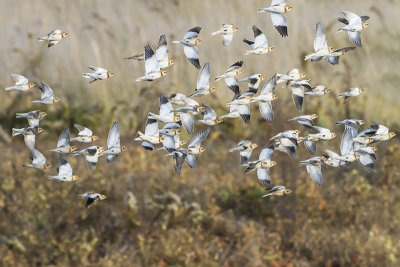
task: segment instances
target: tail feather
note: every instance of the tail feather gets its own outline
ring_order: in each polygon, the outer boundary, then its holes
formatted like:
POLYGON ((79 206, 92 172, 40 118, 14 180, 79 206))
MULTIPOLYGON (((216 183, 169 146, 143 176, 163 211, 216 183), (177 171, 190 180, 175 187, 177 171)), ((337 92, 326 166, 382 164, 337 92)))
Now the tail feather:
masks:
POLYGON ((12 136, 17 136, 21 134, 22 133, 18 130, 20 129, 12 128, 12 136))

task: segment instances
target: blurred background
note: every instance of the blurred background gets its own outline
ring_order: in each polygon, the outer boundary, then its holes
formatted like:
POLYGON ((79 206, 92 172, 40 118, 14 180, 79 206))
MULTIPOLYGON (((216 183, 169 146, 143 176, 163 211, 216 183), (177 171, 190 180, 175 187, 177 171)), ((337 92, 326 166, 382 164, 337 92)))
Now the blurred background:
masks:
MULTIPOLYGON (((285 120, 303 114, 318 113, 317 125, 331 129, 339 135, 333 141, 318 143, 317 155, 327 148, 338 152, 342 127, 335 126, 334 122, 348 118, 366 120, 366 127, 373 122, 386 125, 399 136, 400 30, 399 17, 400 1, 362 1, 330 0, 287 1, 295 8, 287 14, 289 37, 281 38, 273 26, 269 15, 256 13, 258 8, 267 7, 271 1, 207 0, 180 1, 176 0, 122 0, 118 1, 96 0, 46 1, 4 0, 0 12, 0 88, 13 85, 10 73, 21 73, 34 82, 44 81, 51 86, 62 102, 49 106, 32 105, 29 101, 40 97, 40 91, 35 88, 23 94, 0 91, 0 170, 0 266, 234 266, 398 266, 400 262, 400 211, 399 176, 400 145, 397 137, 378 147, 377 175, 370 175, 354 162, 349 169, 323 168, 324 186, 318 189, 308 177, 304 168, 297 168, 298 161, 276 152, 273 159, 279 164, 271 169, 272 184, 283 184, 294 191, 291 195, 279 198, 260 198, 265 192, 254 174, 244 175, 239 165, 239 155, 227 152, 240 140, 249 139, 263 146, 270 137, 283 130, 300 129, 298 125, 285 120), (199 53, 201 63, 210 62, 212 83, 217 89, 213 96, 205 96, 198 100, 213 107, 219 115, 229 112, 225 105, 233 96, 222 81, 214 82, 213 77, 221 74, 237 60, 244 60, 242 78, 258 72, 270 77, 276 72, 285 73, 295 67, 308 74, 313 85, 324 84, 332 91, 323 97, 307 98, 301 112, 296 110, 288 90, 279 86, 275 92, 279 97, 274 103, 275 121, 270 125, 262 119, 256 106, 252 109, 251 125, 245 126, 240 119, 226 121, 212 128, 197 169, 184 168, 180 177, 174 174, 171 158, 162 157, 163 152, 146 152, 133 140, 138 130, 143 131, 147 112, 158 111, 158 94, 193 93, 198 72, 186 59, 181 45, 172 45, 170 41, 181 39, 187 30, 201 25, 199 53), (56 173, 58 157, 46 151, 56 146, 58 136, 63 129, 77 123, 88 127, 102 139, 95 143, 105 146, 109 128, 114 120, 119 120, 123 144, 129 147, 114 164, 109 164, 102 158, 95 171, 90 171, 83 158, 67 158, 80 180, 73 183, 58 183, 47 179, 47 175, 56 173), (313 52, 313 39, 316 21, 321 21, 325 28, 329 44, 337 48, 352 45, 345 33, 336 33, 341 24, 337 20, 343 10, 370 16, 370 27, 362 32, 363 47, 341 57, 339 66, 332 66, 324 61, 317 63, 304 62, 304 55, 313 52), (38 109, 49 113, 40 123, 46 131, 37 137, 37 147, 55 167, 44 172, 21 167, 29 161, 29 153, 20 137, 11 138, 11 128, 26 127, 27 121, 15 119, 15 112, 25 112, 38 109), (151 83, 133 83, 134 79, 144 74, 144 63, 122 59, 141 52, 148 42, 155 49, 160 34, 166 34, 169 44, 169 57, 176 60, 167 77, 151 83), (260 27, 276 50, 262 56, 243 56, 247 46, 241 39, 253 39, 252 25, 260 27), (103 67, 116 73, 111 79, 90 84, 82 76, 89 66, 103 67), (219 36, 211 36, 224 23, 231 23, 239 27, 230 46, 223 47, 219 36), (55 29, 70 32, 68 37, 50 49, 36 39, 55 29), (88 209, 76 195, 92 191, 106 194, 109 198, 88 209), (366 93, 343 104, 335 96, 351 87, 366 88, 366 93)), ((300 160, 310 157, 301 144, 298 151, 300 160)), ((192 138, 183 133, 183 140, 192 138)), ((252 156, 258 158, 259 148, 252 156)))

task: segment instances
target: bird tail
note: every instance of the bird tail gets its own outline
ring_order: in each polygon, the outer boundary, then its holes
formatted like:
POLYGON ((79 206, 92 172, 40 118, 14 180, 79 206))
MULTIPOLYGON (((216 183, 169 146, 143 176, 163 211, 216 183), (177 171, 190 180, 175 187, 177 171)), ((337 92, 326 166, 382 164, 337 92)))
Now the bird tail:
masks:
POLYGON ((298 164, 298 167, 304 166, 308 164, 308 163, 304 161, 300 161, 298 164))
POLYGON ((94 78, 92 73, 84 73, 83 76, 84 78, 88 78, 89 79, 94 78))
POLYGON ((346 96, 343 94, 340 94, 336 97, 339 98, 346 96))
POLYGON ((219 30, 217 31, 216 31, 210 34, 212 35, 216 35, 221 33, 221 31, 219 30))
POLYGON ((14 89, 16 87, 14 86, 10 87, 5 88, 5 91, 10 91, 14 89))
POLYGON ((244 54, 245 55, 254 54, 254 50, 246 50, 244 54))
POLYGON ((229 150, 229 152, 232 152, 237 151, 240 149, 236 147, 229 150))
POLYGON ((258 8, 257 14, 268 12, 264 9, 260 8, 259 10, 258 8))
POLYGON ((24 113, 16 113, 16 118, 25 118, 24 113))
POLYGON ((217 81, 224 78, 224 75, 222 75, 217 77, 216 76, 215 81, 217 81))
POLYGON ((263 197, 267 197, 273 195, 273 193, 269 193, 262 196, 263 197))
POLYGON ((172 41, 172 43, 177 44, 182 43, 179 41, 172 41))
POLYGON ((21 129, 12 128, 12 136, 17 136, 22 134, 21 129))
POLYGON ((136 138, 134 140, 138 141, 139 140, 143 140, 139 137, 142 137, 144 134, 142 132, 138 131, 137 134, 136 138))
POLYGON ((38 38, 38 40, 39 42, 48 41, 46 37, 40 37, 42 38, 38 38))
POLYGON ((143 76, 141 77, 136 79, 135 82, 145 81, 143 80, 145 80, 145 76, 143 76))

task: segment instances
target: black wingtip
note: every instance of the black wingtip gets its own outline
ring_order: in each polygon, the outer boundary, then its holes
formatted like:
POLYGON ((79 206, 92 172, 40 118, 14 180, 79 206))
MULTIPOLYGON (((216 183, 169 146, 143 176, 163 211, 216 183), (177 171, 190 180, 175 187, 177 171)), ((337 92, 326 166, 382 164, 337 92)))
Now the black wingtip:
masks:
POLYGON ((188 58, 189 62, 198 69, 202 68, 201 67, 200 62, 198 58, 188 58))
POLYGON ((255 42, 245 39, 244 37, 243 42, 244 42, 249 45, 255 44, 253 43, 255 42))
POLYGON ((199 26, 195 27, 189 30, 188 32, 194 32, 198 34, 200 33, 201 29, 201 28, 202 27, 199 26))
POLYGON ((167 45, 166 37, 165 34, 162 34, 159 39, 158 45, 157 49, 158 48, 162 46, 167 45))
POLYGON ((164 94, 160 94, 160 105, 167 104, 169 102, 165 95, 164 94))
POLYGON ((277 26, 275 27, 282 37, 287 37, 288 35, 287 26, 277 26))
POLYGON ((263 33, 262 32, 260 29, 259 29, 254 25, 253 24, 252 29, 254 33, 254 38, 255 38, 263 33))
POLYGON ((155 54, 153 50, 148 43, 145 47, 145 60, 149 59, 150 58, 155 54))

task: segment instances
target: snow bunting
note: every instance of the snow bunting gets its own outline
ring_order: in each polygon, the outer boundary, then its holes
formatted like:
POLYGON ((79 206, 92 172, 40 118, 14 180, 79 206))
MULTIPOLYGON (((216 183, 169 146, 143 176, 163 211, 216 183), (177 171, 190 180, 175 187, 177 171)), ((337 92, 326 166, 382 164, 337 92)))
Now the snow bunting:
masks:
POLYGON ((5 88, 5 91, 10 91, 14 90, 19 91, 26 91, 35 86, 36 84, 32 82, 28 82, 30 81, 25 77, 21 75, 17 74, 11 74, 12 79, 15 81, 15 85, 10 87, 5 88))
POLYGON ((201 43, 201 39, 198 38, 199 32, 200 34, 201 27, 195 27, 191 29, 184 35, 184 39, 179 41, 174 41, 171 43, 179 43, 184 45, 184 52, 186 56, 190 63, 198 69, 202 68, 201 67, 196 46, 201 43))
POLYGON ((221 35, 223 45, 226 46, 228 46, 231 42, 233 38, 233 34, 238 30, 238 27, 234 26, 231 24, 222 24, 222 26, 219 30, 212 33, 211 35, 221 35))
POLYGON ((252 28, 254 35, 254 41, 250 41, 246 39, 243 39, 243 41, 252 47, 252 50, 249 50, 245 51, 244 55, 254 54, 258 55, 265 54, 274 50, 274 47, 268 45, 268 41, 265 35, 257 27, 253 25, 252 28))
POLYGON ((257 13, 267 13, 265 12, 271 13, 271 19, 274 26, 282 37, 287 37, 288 35, 287 24, 285 16, 283 14, 287 13, 288 11, 293 9, 293 7, 289 5, 286 4, 286 0, 272 0, 271 6, 267 8, 260 8, 257 13))

